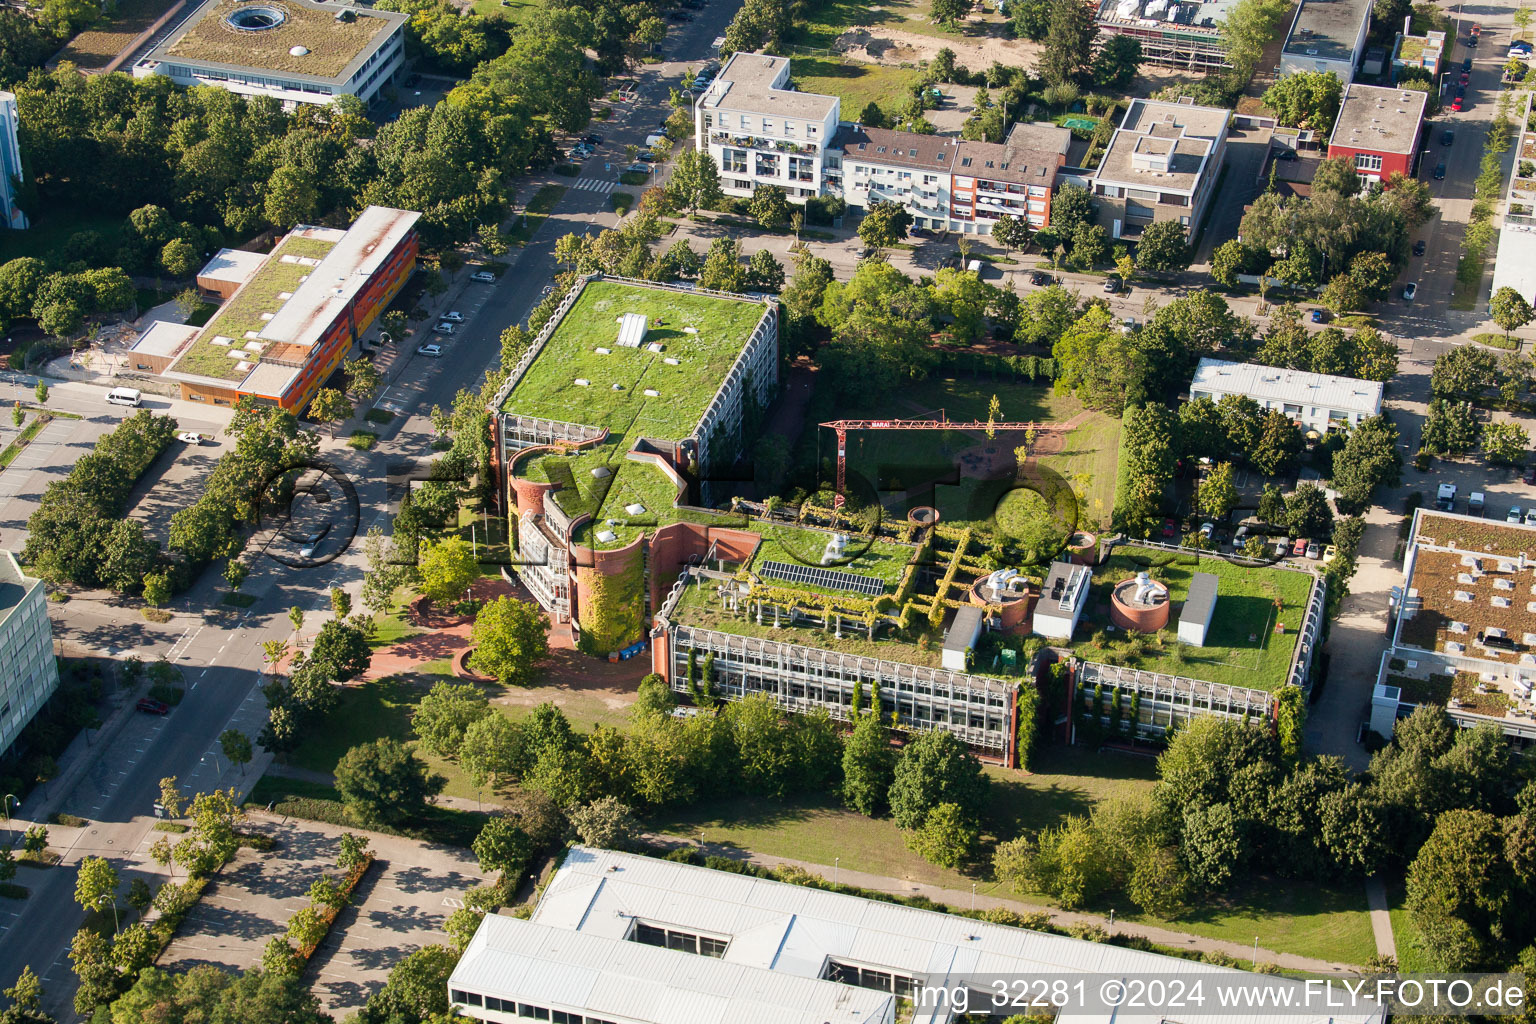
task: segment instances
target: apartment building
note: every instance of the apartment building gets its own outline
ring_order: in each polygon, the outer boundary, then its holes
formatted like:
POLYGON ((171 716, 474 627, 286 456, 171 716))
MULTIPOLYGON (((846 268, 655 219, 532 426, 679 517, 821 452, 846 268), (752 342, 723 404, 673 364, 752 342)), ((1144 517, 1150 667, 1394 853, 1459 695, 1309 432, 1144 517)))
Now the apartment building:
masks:
POLYGON ((1114 239, 1138 237, 1147 226, 1157 221, 1176 220, 1190 233, 1196 230, 1214 192, 1224 158, 1231 110, 1193 105, 1191 101, 1166 102, 1134 98, 1093 176, 1092 185, 1101 223, 1114 239))
POLYGON ((41 580, 24 576, 12 553, 0 550, 0 754, 7 752, 20 733, 58 688, 59 674, 53 651, 51 625, 47 611, 44 585, 41 580))
POLYGON ((1330 430, 1350 428, 1381 413, 1384 387, 1378 382, 1340 376, 1207 358, 1200 359, 1189 388, 1190 400, 1205 397, 1217 402, 1229 394, 1251 398, 1264 410, 1278 410, 1305 429, 1324 434, 1330 430))
POLYGON ((699 147, 713 155, 719 168, 723 190, 728 196, 749 197, 758 185, 780 186, 791 200, 801 202, 822 192, 826 148, 839 128, 839 98, 794 91, 789 84, 790 63, 787 58, 739 51, 733 55, 695 104, 695 129, 699 147))

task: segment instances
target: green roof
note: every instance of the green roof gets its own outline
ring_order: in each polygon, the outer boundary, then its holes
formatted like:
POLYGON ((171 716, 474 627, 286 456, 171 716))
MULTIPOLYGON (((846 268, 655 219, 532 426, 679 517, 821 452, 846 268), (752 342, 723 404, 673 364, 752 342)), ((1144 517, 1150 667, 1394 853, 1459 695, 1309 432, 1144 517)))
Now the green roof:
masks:
MULTIPOLYGON (((751 570, 777 586, 801 589, 811 593, 835 594, 845 592, 800 581, 783 580, 764 570, 764 564, 771 561, 793 565, 818 565, 832 534, 827 531, 785 526, 769 526, 763 531, 764 535, 752 562, 751 570)), ((886 585, 886 593, 893 593, 916 550, 914 545, 853 536, 846 550, 852 557, 838 564, 826 566, 831 570, 879 579, 886 585)))
POLYGON ((244 351, 248 333, 258 333, 267 325, 262 313, 275 314, 287 300, 283 296, 292 294, 314 266, 303 263, 281 261, 284 255, 316 260, 323 259, 337 243, 308 237, 290 237, 274 250, 265 263, 218 311, 181 357, 171 366, 170 370, 239 383, 251 371, 236 369, 242 360, 229 356, 230 351, 244 351), (228 344, 215 344, 214 338, 228 338, 228 344))
POLYGON ((1314 579, 1310 573, 1275 567, 1242 567, 1217 557, 1123 545, 1094 570, 1090 603, 1075 635, 1074 654, 1087 661, 1133 665, 1139 669, 1268 691, 1276 690, 1286 682, 1314 579), (1097 645, 1092 638, 1108 620, 1109 594, 1115 584, 1143 570, 1169 587, 1172 608, 1165 645, 1160 647, 1156 638, 1148 637, 1144 652, 1129 662, 1116 658, 1125 634, 1118 630, 1106 637, 1106 646, 1097 645), (1205 647, 1175 644, 1172 637, 1192 576, 1197 572, 1218 576, 1218 597, 1205 647))
POLYGON ((589 282, 503 404, 504 412, 605 428, 628 449, 638 437, 675 441, 690 436, 766 309, 762 303, 604 281, 589 282), (628 312, 648 317, 648 330, 639 348, 618 348, 618 318, 628 312), (658 354, 644 347, 654 342, 664 347, 658 354), (644 395, 646 389, 658 391, 657 397, 644 395), (574 384, 578 378, 591 382, 586 386, 574 384))
POLYGON ((365 9, 351 9, 354 16, 349 22, 336 19, 337 9, 282 0, 263 0, 259 7, 276 9, 284 17, 279 25, 259 31, 239 30, 225 21, 231 13, 253 6, 242 0, 222 0, 207 11, 195 16, 190 27, 164 51, 166 56, 288 72, 323 78, 337 78, 393 20, 365 9), (300 46, 307 52, 297 55, 291 50, 300 46))

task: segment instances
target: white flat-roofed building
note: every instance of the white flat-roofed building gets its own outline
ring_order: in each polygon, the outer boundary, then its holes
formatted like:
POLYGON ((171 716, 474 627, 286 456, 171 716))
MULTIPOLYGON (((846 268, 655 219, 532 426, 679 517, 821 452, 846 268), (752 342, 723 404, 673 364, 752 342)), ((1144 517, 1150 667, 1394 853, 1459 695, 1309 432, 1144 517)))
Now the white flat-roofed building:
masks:
POLYGON ((208 294, 221 300, 227 300, 266 264, 267 254, 233 249, 221 248, 196 275, 197 286, 208 294))
POLYGON ((1048 638, 1070 640, 1077 626, 1088 599, 1092 573, 1087 567, 1064 561, 1055 561, 1050 566, 1033 614, 1033 633, 1048 638))
POLYGON ((1372 0, 1304 0, 1299 6, 1281 53, 1280 77, 1299 72, 1335 73, 1346 87, 1350 84, 1364 50, 1372 13, 1372 0))
POLYGON ((695 104, 696 144, 714 157, 719 168, 722 191, 731 196, 749 196, 759 184, 782 187, 790 200, 801 202, 822 192, 826 147, 831 143, 839 124, 839 98, 795 91, 789 86, 790 64, 788 58, 739 51, 732 55, 695 104))
POLYGON ((1251 398, 1263 409, 1280 411, 1304 428, 1319 432, 1356 426, 1362 421, 1380 414, 1383 400, 1382 383, 1340 376, 1277 368, 1259 364, 1201 358, 1189 389, 1190 400, 1205 397, 1217 402, 1225 395, 1239 395, 1251 398))
MULTIPOLYGON (((450 1000, 467 1017, 498 1024, 535 1020, 587 1024, 816 1024, 894 1021, 897 999, 912 998, 922 985, 947 985, 972 994, 970 1012, 988 1006, 983 978, 1084 978, 1139 975, 1215 984, 1259 981, 1247 972, 749 876, 636 855, 578 846, 571 849, 528 921, 492 914, 485 917, 448 983, 450 1000)), ((1211 1024, 1365 1024, 1382 1020, 1380 1013, 1344 1010, 1331 1013, 1293 1009, 1281 1012, 1208 1013, 1211 1024)), ((1154 1024, 1167 1018, 1161 1013, 1072 1007, 1062 1013, 1075 1024, 1154 1024)), ((955 1006, 922 998, 905 1019, 915 1024, 948 1024, 963 1017, 955 1006)), ((1300 989, 1301 981, 1264 977, 1263 983, 1300 989)))
POLYGON ((302 103, 327 104, 342 95, 355 95, 366 104, 374 99, 404 66, 404 43, 407 14, 364 7, 321 3, 311 0, 208 0, 188 13, 133 69, 134 78, 163 74, 182 86, 207 85, 249 96, 272 96, 291 109, 302 103))
POLYGON ((1176 220, 1191 235, 1198 227, 1218 181, 1225 154, 1231 110, 1198 106, 1187 100, 1167 102, 1134 98, 1090 182, 1101 221, 1112 238, 1134 238, 1154 222, 1176 220))
POLYGON ((21 731, 59 687, 58 665, 53 652, 51 625, 47 611, 44 586, 41 580, 24 576, 11 552, 0 550, 0 755, 9 750, 21 731))

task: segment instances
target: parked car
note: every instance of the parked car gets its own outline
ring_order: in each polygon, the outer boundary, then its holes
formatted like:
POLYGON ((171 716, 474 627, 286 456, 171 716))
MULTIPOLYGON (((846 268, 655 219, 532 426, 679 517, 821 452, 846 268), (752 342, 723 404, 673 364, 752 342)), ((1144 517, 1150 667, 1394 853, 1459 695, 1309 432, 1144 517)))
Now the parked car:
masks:
POLYGON ((604 141, 604 136, 597 133, 589 133, 583 137, 582 141, 592 146, 601 145, 604 141))
POLYGON ((1455 134, 1454 130, 1449 128, 1442 131, 1440 143, 1443 147, 1449 147, 1454 144, 1455 134))
POLYGON ((1327 311, 1319 308, 1310 311, 1310 320, 1314 323, 1325 323, 1328 319, 1327 311))
POLYGON ((1297 538, 1294 543, 1291 550, 1292 555, 1296 557, 1302 557, 1305 553, 1310 542, 1307 538, 1297 538))
POLYGON ((211 441, 215 439, 211 435, 194 432, 181 432, 176 435, 178 440, 184 443, 195 447, 200 445, 205 441, 211 441))
POLYGON ((1508 56, 1513 57, 1528 57, 1532 55, 1533 49, 1532 44, 1523 40, 1517 40, 1511 43, 1508 56))
POLYGON ((301 557, 306 558, 313 557, 319 545, 329 532, 331 524, 326 522, 321 528, 305 537, 299 552, 301 557))
POLYGON ((458 311, 450 311, 441 315, 439 319, 442 321, 456 324, 463 323, 465 319, 464 315, 458 311))
POLYGON ((165 702, 145 697, 138 700, 136 704, 136 709, 142 712, 159 715, 166 715, 170 710, 170 706, 165 702))
POLYGON ((1520 506, 1513 506, 1506 515, 1506 522, 1511 523, 1518 524, 1522 522, 1522 511, 1520 506))
POLYGON ((1321 561, 1325 564, 1331 562, 1337 555, 1337 546, 1330 544, 1323 549, 1321 561))
POLYGON ((1433 176, 1435 180, 1443 180, 1446 175, 1446 165, 1444 162, 1440 162, 1434 167, 1433 176))
POLYGON ((479 283, 494 283, 496 279, 492 272, 483 270, 472 273, 469 280, 479 283))
POLYGON ((626 173, 649 173, 650 169, 648 165, 637 161, 626 166, 623 170, 626 173))
POLYGON ((1120 283, 1118 279, 1112 276, 1106 278, 1103 287, 1103 291, 1107 293, 1116 293, 1119 291, 1120 283))
POLYGON ((657 162, 657 158, 653 153, 647 152, 641 152, 638 156, 638 160, 643 163, 646 164, 657 162))
POLYGON ((1529 485, 1536 485, 1536 464, 1525 470, 1523 477, 1523 482, 1529 485))
POLYGON ((1050 276, 1043 272, 1037 270, 1031 273, 1029 281, 1031 285, 1040 286, 1049 285, 1052 280, 1050 276))
POLYGON ((1458 112, 1463 110, 1466 104, 1464 88, 1458 88, 1452 103, 1452 110, 1458 112))
POLYGON ((1317 541, 1312 541, 1307 544, 1305 551, 1305 558, 1316 560, 1321 557, 1321 546, 1317 541))
POLYGON ((416 352, 421 355, 434 358, 440 357, 443 352, 442 346, 437 344, 425 344, 418 347, 416 352))
POLYGON ((1536 525, 1536 507, 1532 507, 1526 511, 1524 518, 1524 524, 1528 526, 1536 525))
POLYGON ((1176 520, 1172 518, 1165 518, 1162 525, 1161 533, 1164 538, 1176 538, 1178 535, 1178 524, 1176 520))
POLYGON ((1201 536, 1207 539, 1211 538, 1214 532, 1215 528, 1214 522, 1209 521, 1202 523, 1199 531, 1201 536))
POLYGON ((1459 79, 1459 84, 1463 87, 1470 85, 1470 75, 1468 71, 1463 70, 1460 74, 1459 79))
POLYGON ((1135 330, 1137 326, 1137 321, 1132 317, 1124 317, 1121 323, 1121 328, 1123 333, 1129 334, 1135 330))
POLYGON ((1275 159, 1281 161, 1294 161, 1298 159, 1298 155, 1295 150, 1286 148, 1279 151, 1275 159))
POLYGON ((1415 299, 1417 291, 1417 284, 1414 282, 1409 282, 1404 286, 1402 294, 1405 301, 1411 302, 1415 299))
POLYGON ((1468 57, 1462 62, 1461 69, 1462 73, 1468 73, 1472 70, 1473 64, 1472 58, 1468 57))
POLYGON ((1425 240, 1421 239, 1414 242, 1412 249, 1413 256, 1421 257, 1425 255, 1427 246, 1425 240))

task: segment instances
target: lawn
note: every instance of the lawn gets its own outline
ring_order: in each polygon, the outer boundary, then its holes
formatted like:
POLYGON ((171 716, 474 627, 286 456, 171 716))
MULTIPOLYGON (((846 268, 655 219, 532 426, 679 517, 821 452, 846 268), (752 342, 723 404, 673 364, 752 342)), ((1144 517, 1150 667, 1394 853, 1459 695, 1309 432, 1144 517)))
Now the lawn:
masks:
POLYGON ((133 40, 174 4, 175 0, 119 0, 111 16, 102 23, 75 36, 57 56, 58 60, 71 61, 84 70, 102 69, 133 40))
POLYGON ((995 831, 1010 837, 1026 831, 1036 831, 1058 825, 1069 815, 1088 815, 1098 805, 1113 799, 1150 791, 1156 780, 1156 765, 1154 759, 1114 753, 1100 754, 1081 747, 1041 746, 1032 759, 1033 771, 1028 774, 992 767, 985 769, 993 782, 991 810, 995 831))
POLYGON ((1041 456, 1038 461, 1041 466, 1058 474, 1070 483, 1080 502, 1078 521, 1101 525, 1107 521, 1113 503, 1121 419, 1095 412, 1065 435, 1060 452, 1041 456))
POLYGON ((472 7, 473 12, 485 17, 500 18, 514 22, 520 22, 534 12, 545 8, 546 4, 537 0, 474 0, 472 7))
POLYGON ((796 56, 791 58, 791 75, 796 88, 803 92, 839 96, 843 119, 856 119, 868 103, 875 102, 884 110, 893 110, 909 93, 910 87, 920 79, 921 71, 915 68, 870 64, 833 57, 796 56))
POLYGON ((334 247, 334 243, 318 239, 294 237, 284 242, 253 277, 221 308, 194 342, 172 366, 175 371, 230 381, 243 380, 262 348, 274 343, 255 341, 252 336, 260 334, 267 322, 264 314, 276 314, 312 270, 334 247), (250 344, 259 345, 259 349, 247 349, 250 344), (285 262, 282 257, 294 257, 293 261, 285 262))
POLYGON ((1400 882, 1388 882, 1387 893, 1391 923, 1395 941, 1397 961, 1401 972, 1429 971, 1432 967, 1419 946, 1420 932, 1405 906, 1406 894, 1404 885, 1400 882))
MULTIPOLYGON (((1190 675, 1212 682, 1273 691, 1284 683, 1313 579, 1309 574, 1278 568, 1244 568, 1215 557, 1198 557, 1123 545, 1094 571, 1094 587, 1089 606, 1107 606, 1109 588, 1143 570, 1168 587, 1175 607, 1169 626, 1177 623, 1178 607, 1185 598, 1194 571, 1218 576, 1218 598, 1206 646, 1171 645, 1167 653, 1151 648, 1135 663, 1138 668, 1174 674, 1190 675), (1282 634, 1275 631, 1277 621, 1285 627, 1282 634), (1174 660, 1176 650, 1183 662, 1174 660)), ((1073 652, 1087 660, 1100 661, 1104 652, 1090 639, 1079 639, 1073 652)), ((1079 628, 1080 637, 1092 626, 1079 628)))
POLYGON ((540 188, 528 202, 518 220, 504 235, 510 245, 522 247, 533 237, 567 190, 565 186, 555 185, 547 185, 540 188))
POLYGON ((277 8, 285 17, 281 24, 261 31, 243 31, 228 24, 226 18, 240 8, 244 0, 224 0, 205 13, 166 52, 172 56, 328 77, 338 76, 388 24, 389 20, 364 8, 353 8, 356 17, 349 21, 339 20, 332 12, 279 0, 265 0, 266 5, 277 8), (305 52, 297 54, 290 51, 302 46, 305 52))
POLYGON ((101 252, 113 253, 119 245, 124 217, 104 214, 80 205, 70 205, 39 210, 27 209, 31 226, 24 231, 0 231, 0 263, 26 256, 45 258, 59 250, 76 232, 95 231, 102 236, 101 252))
POLYGON ((622 445, 641 437, 677 441, 690 435, 766 309, 761 303, 632 286, 611 282, 588 283, 503 406, 509 412, 607 428, 622 445), (627 312, 647 316, 649 325, 641 347, 618 348, 618 318, 627 312), (648 349, 652 343, 663 347, 659 353, 648 349))

